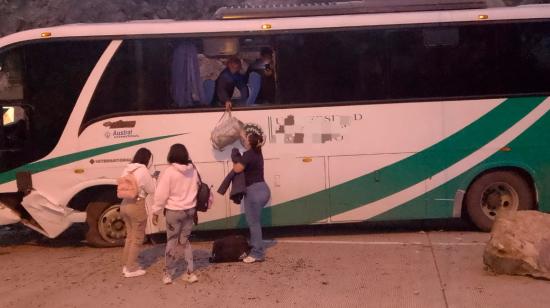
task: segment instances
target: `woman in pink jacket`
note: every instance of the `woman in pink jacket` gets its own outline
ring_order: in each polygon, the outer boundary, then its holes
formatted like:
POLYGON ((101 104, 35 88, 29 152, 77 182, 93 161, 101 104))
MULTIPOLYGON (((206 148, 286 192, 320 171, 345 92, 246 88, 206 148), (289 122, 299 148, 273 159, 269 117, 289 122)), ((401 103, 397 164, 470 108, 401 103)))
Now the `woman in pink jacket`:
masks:
POLYGON ((198 281, 197 277, 193 272, 193 255, 189 237, 192 229, 196 208, 196 199, 199 181, 198 174, 190 160, 188 152, 185 146, 181 144, 175 144, 171 146, 167 159, 170 166, 162 173, 155 192, 155 201, 153 207, 153 223, 158 224, 158 216, 163 210, 165 211, 166 223, 167 241, 165 253, 165 267, 163 281, 166 285, 172 283, 176 269, 177 257, 177 251, 183 247, 184 251, 185 259, 187 263, 187 270, 183 276, 183 280, 192 283, 198 281))

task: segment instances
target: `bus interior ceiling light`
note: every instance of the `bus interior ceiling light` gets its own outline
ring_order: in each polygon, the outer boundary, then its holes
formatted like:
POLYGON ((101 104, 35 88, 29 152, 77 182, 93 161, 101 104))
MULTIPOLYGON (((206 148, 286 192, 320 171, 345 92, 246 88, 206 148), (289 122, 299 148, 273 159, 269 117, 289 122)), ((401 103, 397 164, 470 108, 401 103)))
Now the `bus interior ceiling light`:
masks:
POLYGON ((272 25, 270 24, 262 24, 261 28, 263 29, 261 30, 268 30, 272 29, 272 25))
POLYGON ((479 16, 478 14, 478 19, 481 20, 485 20, 489 19, 489 16, 484 14, 480 14, 479 16))
POLYGON ((51 37, 52 33, 51 35, 51 32, 42 32, 40 36, 43 38, 46 38, 51 37))

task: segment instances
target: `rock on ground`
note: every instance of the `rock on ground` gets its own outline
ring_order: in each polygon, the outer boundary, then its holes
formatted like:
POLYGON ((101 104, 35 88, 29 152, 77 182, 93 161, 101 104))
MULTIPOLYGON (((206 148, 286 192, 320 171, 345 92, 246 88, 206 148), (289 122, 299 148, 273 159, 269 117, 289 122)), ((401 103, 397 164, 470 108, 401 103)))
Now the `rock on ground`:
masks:
POLYGON ((499 213, 497 217, 491 233, 491 237, 486 247, 484 254, 484 262, 490 270, 497 274, 524 275, 540 278, 550 279, 550 215, 536 211, 519 211, 510 213, 499 213))

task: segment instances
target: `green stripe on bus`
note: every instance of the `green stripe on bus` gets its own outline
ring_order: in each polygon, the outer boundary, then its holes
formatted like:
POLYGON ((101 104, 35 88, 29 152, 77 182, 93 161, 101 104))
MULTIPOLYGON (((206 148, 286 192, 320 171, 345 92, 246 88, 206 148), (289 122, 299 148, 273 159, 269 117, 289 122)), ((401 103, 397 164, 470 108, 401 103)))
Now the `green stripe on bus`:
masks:
POLYGON ((84 159, 107 153, 118 150, 167 138, 179 136, 183 134, 176 134, 172 135, 162 136, 115 144, 70 154, 49 159, 28 164, 6 172, 0 173, 0 184, 2 184, 15 180, 17 172, 27 171, 34 174, 37 173, 68 164, 84 159))
MULTIPOLYGON (((325 190, 267 208, 262 215, 262 222, 263 226, 310 224, 326 219, 331 216, 337 215, 384 198, 423 181, 454 164, 477 150, 506 131, 540 104, 547 97, 528 97, 524 98, 512 98, 508 99, 476 121, 445 139, 416 154, 376 171, 354 179, 325 190)), ((219 229, 245 226, 244 214, 201 223, 198 229, 219 229)))

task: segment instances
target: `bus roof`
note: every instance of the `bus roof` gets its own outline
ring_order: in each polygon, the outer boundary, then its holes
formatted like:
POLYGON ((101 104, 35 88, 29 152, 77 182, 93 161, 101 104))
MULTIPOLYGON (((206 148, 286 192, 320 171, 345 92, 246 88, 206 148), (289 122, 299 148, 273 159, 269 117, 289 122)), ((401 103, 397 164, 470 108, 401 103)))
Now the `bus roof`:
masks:
POLYGON ((307 4, 265 5, 251 5, 224 7, 219 8, 213 16, 217 19, 242 19, 265 18, 298 17, 311 16, 338 15, 385 13, 445 10, 470 9, 480 9, 495 6, 507 6, 500 0, 358 0, 353 1, 331 2, 307 4))
POLYGON ((383 13, 367 13, 344 15, 305 16, 280 18, 275 17, 247 19, 178 21, 174 20, 150 20, 109 23, 85 23, 65 25, 22 31, 0 38, 0 48, 27 41, 57 38, 70 38, 87 37, 98 38, 103 37, 122 38, 134 36, 138 37, 166 35, 205 34, 209 35, 238 33, 256 31, 287 31, 307 29, 339 28, 388 25, 459 22, 482 22, 502 20, 543 19, 550 18, 550 4, 535 4, 510 7, 496 7, 434 11, 423 11, 383 13))

